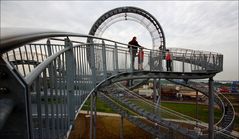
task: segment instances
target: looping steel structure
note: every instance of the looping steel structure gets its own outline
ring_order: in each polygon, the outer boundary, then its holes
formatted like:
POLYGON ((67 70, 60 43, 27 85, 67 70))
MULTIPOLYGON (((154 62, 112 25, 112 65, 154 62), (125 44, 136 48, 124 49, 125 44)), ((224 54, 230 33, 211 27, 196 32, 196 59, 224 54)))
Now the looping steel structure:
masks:
MULTIPOLYGON (((149 32, 151 36, 152 40, 152 45, 153 43, 152 49, 158 49, 160 45, 165 50, 166 47, 165 42, 165 38, 163 30, 159 23, 154 16, 153 16, 148 12, 142 9, 135 7, 120 7, 111 10, 102 15, 93 25, 89 32, 89 35, 98 36, 96 37, 101 37, 105 30, 113 24, 120 21, 129 20, 137 22, 144 26, 149 32)), ((90 42, 89 38, 86 42, 90 42)))

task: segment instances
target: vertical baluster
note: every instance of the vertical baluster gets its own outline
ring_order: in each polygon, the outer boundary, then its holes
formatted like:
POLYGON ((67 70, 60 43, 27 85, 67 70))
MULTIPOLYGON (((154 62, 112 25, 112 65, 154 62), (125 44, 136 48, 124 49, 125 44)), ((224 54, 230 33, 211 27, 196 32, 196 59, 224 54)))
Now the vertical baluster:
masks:
MULTIPOLYGON (((24 45, 25 52, 27 61, 30 62, 29 60, 28 53, 27 48, 26 50, 26 45, 24 45)), ((28 73, 29 72, 31 71, 29 62, 27 65, 28 65, 28 71, 29 69, 28 73)))
POLYGON ((185 70, 185 54, 183 54, 183 58, 182 67, 182 71, 184 74, 185 70))
POLYGON ((63 123, 64 125, 63 120, 64 122, 63 117, 64 119, 63 114, 63 110, 64 100, 64 96, 63 92, 64 86, 63 73, 61 72, 64 72, 62 68, 62 65, 61 65, 63 58, 62 60, 62 55, 59 56, 58 65, 58 70, 59 68, 58 72, 58 76, 59 88, 59 94, 60 92, 58 99, 59 97, 60 105, 60 127, 59 126, 61 135, 63 131, 64 133, 63 127, 63 123))
MULTIPOLYGON (((33 62, 35 62, 33 53, 32 46, 33 45, 29 44, 31 56, 33 62)), ((33 65, 34 69, 36 66, 34 63, 33 65)))
POLYGON ((7 57, 7 61, 10 61, 9 57, 9 53, 7 51, 6 55, 7 57))
POLYGON ((64 103, 63 108, 64 106, 64 122, 63 127, 64 125, 64 131, 66 131, 68 127, 68 119, 69 115, 67 113, 67 96, 66 83, 67 79, 66 81, 66 72, 65 68, 66 70, 65 66, 66 62, 65 57, 65 52, 62 56, 63 64, 62 70, 64 71, 62 73, 63 77, 62 86, 64 87, 63 90, 64 103))
MULTIPOLYGON (((52 130, 51 134, 52 138, 55 138, 56 133, 55 132, 55 119, 54 112, 55 114, 54 109, 54 102, 53 104, 54 98, 53 90, 54 88, 54 71, 53 66, 54 66, 52 62, 51 62, 48 67, 49 78, 49 82, 50 88, 49 87, 50 93, 50 99, 51 115, 51 122, 52 130)), ((47 41, 48 55, 49 57, 52 53, 51 52, 51 44, 49 39, 47 41)))
POLYGON ((39 76, 38 76, 35 82, 36 97, 37 105, 37 112, 38 120, 37 118, 39 133, 39 138, 42 139, 43 139, 43 127, 42 122, 43 124, 42 115, 41 100, 41 96, 40 85, 41 87, 40 83, 40 79, 39 76))
POLYGON ((149 60, 150 66, 150 71, 154 70, 153 69, 153 65, 152 56, 152 51, 150 50, 149 60))
POLYGON ((39 61, 38 52, 36 45, 35 43, 34 45, 36 58, 37 58, 37 63, 41 62, 39 61))
POLYGON ((44 45, 44 50, 45 58, 44 58, 45 60, 48 56, 47 55, 47 48, 46 50, 47 45, 44 45))
POLYGON ((106 59, 106 50, 104 41, 102 39, 102 55, 103 63, 103 67, 104 79, 108 78, 107 77, 107 72, 106 59))
POLYGON ((54 113, 55 117, 54 115, 55 119, 56 133, 57 138, 59 138, 59 119, 58 104, 58 91, 59 85, 57 79, 58 78, 57 73, 57 67, 56 60, 57 59, 53 60, 53 66, 54 82, 54 96, 53 103, 55 104, 54 107, 55 111, 54 113))
POLYGON ((209 95, 209 100, 208 104, 209 102, 208 107, 209 111, 208 118, 209 119, 208 124, 209 122, 208 127, 208 134, 209 132, 208 137, 210 139, 214 139, 214 100, 213 85, 213 78, 211 78, 213 77, 209 78, 208 87, 209 85, 209 93, 208 91, 209 95))
POLYGON ((116 43, 115 42, 114 53, 114 59, 113 63, 115 63, 115 73, 116 75, 119 71, 118 60, 118 48, 116 43))
POLYGON ((14 67, 15 66, 17 70, 19 70, 18 66, 17 61, 15 50, 16 49, 11 50, 13 51, 14 63, 15 63, 14 67))
POLYGON ((127 53, 129 52, 125 51, 125 69, 126 71, 124 72, 127 72, 127 67, 128 63, 127 59, 128 61, 128 57, 127 53))
POLYGON ((20 59, 23 63, 22 62, 23 75, 26 76, 26 73, 24 63, 25 60, 23 60, 21 48, 20 46, 19 49, 20 59))
POLYGON ((49 98, 48 95, 49 95, 48 92, 48 84, 47 84, 49 80, 47 78, 46 70, 44 70, 43 73, 43 85, 44 97, 45 113, 45 124, 46 132, 45 137, 48 139, 50 138, 50 134, 49 121, 49 114, 48 105, 49 107, 48 98, 49 98))

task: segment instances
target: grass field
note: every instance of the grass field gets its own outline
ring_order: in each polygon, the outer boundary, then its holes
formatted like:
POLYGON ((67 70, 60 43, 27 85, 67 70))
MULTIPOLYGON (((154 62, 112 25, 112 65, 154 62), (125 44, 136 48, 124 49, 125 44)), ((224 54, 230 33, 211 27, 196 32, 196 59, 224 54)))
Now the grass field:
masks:
MULTIPOLYGON (((181 113, 185 115, 187 115, 191 117, 196 118, 196 106, 193 104, 174 103, 172 102, 162 102, 161 105, 168 108, 181 113)), ((202 121, 207 122, 208 118, 208 109, 206 105, 198 105, 198 114, 199 112, 198 118, 202 121)), ((101 112, 114 113, 115 113, 112 109, 108 107, 105 103, 98 99, 97 100, 97 111, 101 112)), ((215 117, 215 122, 219 120, 221 116, 221 111, 219 109, 215 109, 215 113, 214 111, 215 117)), ((149 109, 149 106, 145 105, 139 101, 134 100, 134 103, 138 104, 147 109, 149 109), (143 105, 145 106, 142 106, 143 105)), ((83 110, 91 109, 90 108, 90 101, 87 101, 83 108, 83 110)))
MULTIPOLYGON (((196 118, 196 108, 195 104, 176 103, 170 102, 162 102, 161 105, 168 108, 181 113, 185 115, 189 116, 193 118, 196 118)), ((208 122, 208 106, 206 105, 198 105, 198 119, 204 122, 208 122)), ((97 100, 97 111, 102 112, 111 113, 115 113, 112 109, 108 107, 105 103, 98 99, 97 100)), ((216 108, 214 110, 214 122, 217 122, 221 117, 221 110, 220 110, 216 108)), ((234 124, 234 130, 239 131, 239 118, 237 115, 234 124)), ((149 107, 143 103, 137 100, 133 102, 147 109, 151 108, 149 107)), ((87 101, 83 108, 83 110, 87 110, 90 109, 90 101, 87 101)), ((169 118, 173 118, 171 117, 168 115, 169 118)))

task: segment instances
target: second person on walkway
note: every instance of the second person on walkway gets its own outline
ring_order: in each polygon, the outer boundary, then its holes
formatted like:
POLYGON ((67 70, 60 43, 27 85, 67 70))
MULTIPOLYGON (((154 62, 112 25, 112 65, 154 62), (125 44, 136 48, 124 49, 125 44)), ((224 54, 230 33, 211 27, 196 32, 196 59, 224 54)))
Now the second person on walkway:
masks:
POLYGON ((167 51, 165 59, 166 59, 166 65, 167 71, 172 71, 172 69, 171 65, 172 59, 169 51, 167 48, 166 52, 167 51))
POLYGON ((132 66, 132 68, 135 69, 134 66, 135 61, 135 57, 137 56, 138 47, 142 47, 138 44, 137 40, 138 39, 134 36, 130 42, 128 43, 129 45, 128 44, 129 51, 132 56, 131 60, 133 68, 132 66))

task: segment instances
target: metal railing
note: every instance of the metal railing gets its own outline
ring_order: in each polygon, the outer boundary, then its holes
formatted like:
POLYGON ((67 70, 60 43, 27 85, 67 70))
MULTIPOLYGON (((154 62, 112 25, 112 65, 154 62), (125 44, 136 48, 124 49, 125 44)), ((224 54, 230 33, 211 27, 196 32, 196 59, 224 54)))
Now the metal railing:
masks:
MULTIPOLYGON (((122 72, 126 72, 131 73, 135 71, 133 67, 137 69, 138 63, 138 59, 136 56, 134 66, 132 63, 132 55, 129 51, 128 46, 129 45, 106 39, 92 36, 63 32, 39 32, 21 33, 16 35, 12 34, 6 37, 1 37, 1 57, 0 61, 1 65, 1 78, 4 78, 1 82, 1 98, 8 98, 14 102, 14 108, 22 106, 23 111, 21 112, 24 118, 17 119, 20 123, 23 122, 23 125, 19 124, 19 128, 27 129, 20 138, 63 138, 72 126, 73 122, 86 100, 92 95, 92 91, 99 82, 103 81, 109 77, 122 72), (84 43, 88 38, 92 39, 92 43, 84 43), (21 90, 17 90, 20 86, 21 90), (6 74, 8 78, 5 79, 6 74)), ((222 71, 222 55, 218 54, 197 54, 188 56, 187 53, 172 52, 174 59, 180 61, 178 64, 173 65, 173 72, 195 72, 194 66, 198 66, 197 72, 205 72, 212 71, 216 73, 222 71), (197 61, 202 61, 204 57, 208 57, 201 65, 197 61)), ((163 61, 163 52, 155 50, 144 49, 144 64, 143 62, 144 71, 157 71, 161 72, 165 71, 163 61), (161 57, 157 55, 162 54, 161 57)), ((7 132, 0 129, 2 136, 7 136, 7 132)), ((5 118, 0 122, 3 123, 8 118, 5 118)), ((11 115, 18 114, 10 111, 11 115)))

